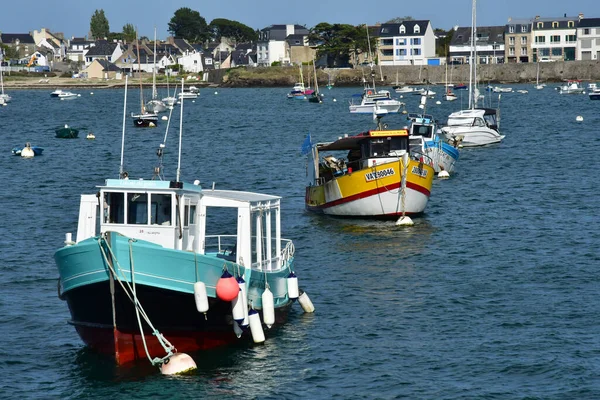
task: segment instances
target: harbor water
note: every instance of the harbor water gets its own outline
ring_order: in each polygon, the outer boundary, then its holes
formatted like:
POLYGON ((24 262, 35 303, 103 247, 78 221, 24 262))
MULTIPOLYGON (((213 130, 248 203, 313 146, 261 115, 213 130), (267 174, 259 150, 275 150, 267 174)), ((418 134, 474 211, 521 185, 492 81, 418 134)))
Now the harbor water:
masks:
MULTIPOLYGON (((411 227, 397 227, 394 221, 336 219, 305 212, 306 159, 299 150, 308 132, 315 143, 376 128, 371 115, 349 115, 348 101, 360 88, 326 88, 323 105, 285 99, 289 88, 203 89, 196 101, 186 100, 183 111, 181 178, 187 181, 199 179, 203 187, 255 191, 283 196, 282 231, 285 238, 293 239, 296 247, 296 275, 317 309, 314 314, 304 314, 296 303, 286 325, 267 334, 263 346, 241 341, 237 346, 192 354, 199 370, 185 377, 164 377, 146 361, 129 368, 115 367, 114 362, 87 349, 69 323, 68 305, 57 297, 57 273, 52 254, 63 245, 67 231, 76 234, 80 193, 94 193, 105 178, 118 178, 121 153, 124 90, 79 90, 81 97, 68 102, 49 97, 50 90, 12 90, 13 102, 0 109, 0 133, 2 137, 0 211, 0 366, 0 393, 1 397, 78 399, 133 398, 306 399, 600 399, 600 273, 600 251, 598 179, 600 144, 600 102, 590 101, 587 95, 561 95, 550 86, 538 91, 530 85, 513 85, 514 89, 529 89, 529 94, 502 93, 500 130, 507 136, 500 145, 462 150, 455 174, 449 180, 435 180, 426 213, 411 227), (12 155, 10 150, 27 142, 44 148, 43 155, 26 160, 12 155), (55 139, 54 129, 65 124, 81 129, 77 139, 55 139), (85 140, 91 131, 97 139, 85 140)), ((151 178, 157 160, 156 149, 165 136, 166 121, 151 129, 136 129, 127 115, 123 163, 131 179, 151 178)), ((179 138, 179 110, 174 110, 164 157, 166 179, 176 179, 179 138)), ((427 103, 427 111, 439 120, 466 105, 466 91, 455 102, 436 104, 445 89, 436 86, 437 97, 427 103)), ((129 87, 127 114, 140 110, 139 88, 129 87)), ((387 115, 384 120, 390 128, 406 126, 405 115, 387 115)), ((403 95, 409 111, 418 111, 419 96, 403 95)), ((496 108, 497 94, 490 100, 496 108)))

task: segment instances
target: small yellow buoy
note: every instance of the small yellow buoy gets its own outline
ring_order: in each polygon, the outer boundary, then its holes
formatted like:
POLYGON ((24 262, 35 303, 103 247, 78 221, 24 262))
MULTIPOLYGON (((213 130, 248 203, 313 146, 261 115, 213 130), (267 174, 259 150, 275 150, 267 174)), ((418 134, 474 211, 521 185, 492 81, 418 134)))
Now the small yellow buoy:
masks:
POLYGON ((162 364, 160 368, 161 374, 166 375, 174 375, 187 373, 197 369, 197 366, 193 359, 188 355, 184 353, 176 353, 166 360, 166 362, 162 364))
POLYGON ((152 122, 151 122, 147 125, 150 127, 156 127, 156 125, 152 122))

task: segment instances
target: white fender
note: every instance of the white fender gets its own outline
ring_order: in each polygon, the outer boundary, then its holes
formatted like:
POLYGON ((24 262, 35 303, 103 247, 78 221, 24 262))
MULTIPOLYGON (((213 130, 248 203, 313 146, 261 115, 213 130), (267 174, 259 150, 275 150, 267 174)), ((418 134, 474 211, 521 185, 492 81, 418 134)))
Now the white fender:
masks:
POLYGON ((245 317, 244 308, 243 294, 241 290, 240 290, 237 297, 231 302, 232 308, 232 313, 234 321, 238 323, 238 324, 242 324, 243 321, 245 317))
POLYGON ((265 341, 265 338, 260 319, 260 316, 256 310, 252 309, 249 312, 249 323, 252 336, 254 343, 261 343, 265 341))
POLYGON ((301 292, 300 297, 299 295, 298 301, 305 313, 312 313, 316 310, 313 304, 308 295, 304 291, 300 290, 301 292))
POLYGON ((184 353, 176 353, 166 360, 166 362, 162 364, 160 368, 161 374, 166 375, 173 375, 186 373, 191 371, 197 369, 197 366, 193 359, 188 355, 184 353))
POLYGON ((237 280, 240 290, 241 298, 243 302, 243 309, 244 315, 242 323, 241 321, 241 326, 243 327, 247 327, 249 323, 248 320, 248 303, 247 296, 246 283, 244 279, 241 276, 237 278, 237 280))
POLYGON ((208 311, 209 307, 208 298, 205 284, 200 281, 194 282, 194 297, 196 305, 198 312, 205 313, 208 311))
POLYGON ((263 321, 265 325, 269 328, 275 323, 274 299, 274 298, 272 293, 267 286, 262 295, 262 301, 263 321))
POLYGON ((295 272, 291 271, 286 280, 287 281, 288 297, 291 299, 297 299, 299 296, 298 281, 297 276, 293 273, 295 272))

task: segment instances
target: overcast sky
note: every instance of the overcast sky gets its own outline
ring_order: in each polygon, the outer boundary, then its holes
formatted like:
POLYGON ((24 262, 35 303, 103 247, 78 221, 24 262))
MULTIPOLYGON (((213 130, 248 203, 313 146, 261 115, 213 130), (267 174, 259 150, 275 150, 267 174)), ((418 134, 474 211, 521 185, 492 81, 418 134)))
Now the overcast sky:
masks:
MULTIPOLYGON (((168 36, 168 24, 177 9, 187 7, 199 12, 209 24, 215 17, 238 21, 255 29, 262 29, 272 24, 299 24, 310 28, 321 22, 350 24, 355 25, 367 23, 371 25, 398 17, 410 16, 416 19, 430 20, 434 28, 449 29, 455 26, 470 26, 472 0, 425 0, 411 1, 389 0, 304 0, 300 1, 282 0, 224 0, 220 1, 120 0, 87 1, 79 0, 63 0, 52 2, 45 0, 28 0, 20 3, 8 0, 2 0, 0 7, 0 31, 4 33, 26 33, 44 27, 53 32, 62 32, 67 37, 82 37, 88 35, 90 19, 96 9, 103 9, 109 22, 111 32, 121 32, 124 25, 130 23, 137 27, 139 34, 152 38, 155 26, 160 40, 168 36)), ((575 16, 581 13, 590 18, 600 17, 600 0, 477 0, 477 26, 505 25, 510 17, 517 18, 546 17, 575 16)))

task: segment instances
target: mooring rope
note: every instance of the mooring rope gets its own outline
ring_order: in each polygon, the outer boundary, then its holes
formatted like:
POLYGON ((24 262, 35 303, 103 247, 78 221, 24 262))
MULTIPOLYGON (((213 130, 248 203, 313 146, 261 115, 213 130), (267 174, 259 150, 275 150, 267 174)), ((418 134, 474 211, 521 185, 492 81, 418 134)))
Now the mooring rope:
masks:
MULTIPOLYGON (((119 270, 125 279, 126 277, 124 271, 109 244, 102 235, 98 240, 99 246, 104 259, 110 271, 120 284, 124 292, 136 308, 136 313, 140 327, 140 332, 147 356, 153 366, 162 364, 173 355, 173 351, 178 352, 175 348, 153 325, 138 299, 135 291, 135 287, 132 287, 126 279, 125 285, 110 262, 102 244, 105 244, 112 258, 116 263, 119 270), (146 322, 167 354, 164 358, 157 357, 153 359, 150 356, 146 345, 145 338, 139 317, 140 313, 146 322)), ((134 269, 132 253, 132 247, 133 239, 129 239, 131 267, 131 279, 134 286, 135 284, 133 275, 134 269)))

